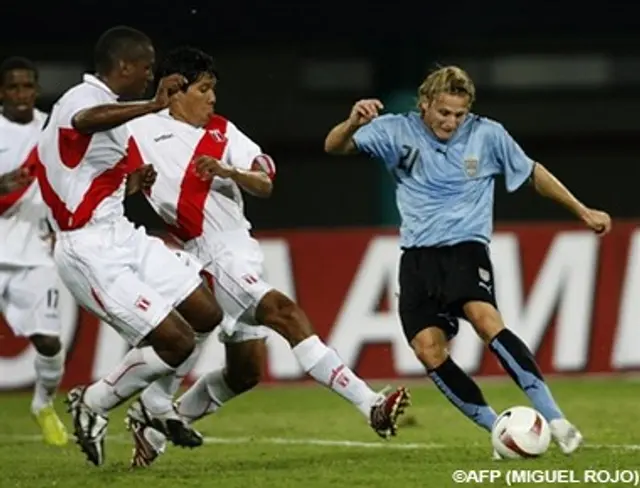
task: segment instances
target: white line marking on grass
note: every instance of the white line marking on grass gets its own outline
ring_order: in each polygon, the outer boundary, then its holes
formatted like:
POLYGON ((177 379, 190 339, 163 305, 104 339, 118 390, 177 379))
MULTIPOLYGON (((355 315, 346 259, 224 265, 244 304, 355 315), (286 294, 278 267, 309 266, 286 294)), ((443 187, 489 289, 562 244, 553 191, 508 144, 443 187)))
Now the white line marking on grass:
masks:
POLYGON ((586 448, 600 450, 640 450, 640 444, 585 444, 584 447, 586 448))
POLYGON ((340 440, 320 439, 309 438, 305 439, 283 438, 234 438, 204 437, 205 443, 218 444, 238 444, 253 443, 283 445, 306 445, 332 447, 365 448, 408 449, 408 450, 427 449, 440 449, 448 447, 444 444, 430 443, 395 443, 363 441, 340 440))
MULTIPOLYGON (((206 444, 241 444, 286 445, 300 445, 330 447, 386 449, 414 450, 452 449, 469 448, 488 448, 488 445, 480 444, 466 444, 462 445, 435 443, 427 443, 385 442, 322 439, 312 438, 291 438, 269 437, 263 438, 241 437, 219 437, 205 436, 204 440, 206 444)), ((12 442, 42 442, 42 437, 38 435, 8 434, 0 434, 0 444, 8 444, 12 442)), ((640 444, 584 444, 582 448, 597 450, 640 450, 640 444)), ((114 435, 107 438, 108 442, 123 443, 132 442, 128 435, 114 435)))

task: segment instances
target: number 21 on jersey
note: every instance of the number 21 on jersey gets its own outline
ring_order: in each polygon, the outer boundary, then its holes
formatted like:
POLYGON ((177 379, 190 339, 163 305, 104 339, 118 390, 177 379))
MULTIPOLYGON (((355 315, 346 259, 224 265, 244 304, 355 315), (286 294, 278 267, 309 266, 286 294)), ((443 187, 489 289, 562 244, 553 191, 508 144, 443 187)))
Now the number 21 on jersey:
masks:
POLYGON ((411 146, 404 144, 402 147, 402 152, 397 166, 393 170, 393 175, 397 182, 401 182, 402 177, 410 177, 413 169, 419 157, 419 150, 411 146))

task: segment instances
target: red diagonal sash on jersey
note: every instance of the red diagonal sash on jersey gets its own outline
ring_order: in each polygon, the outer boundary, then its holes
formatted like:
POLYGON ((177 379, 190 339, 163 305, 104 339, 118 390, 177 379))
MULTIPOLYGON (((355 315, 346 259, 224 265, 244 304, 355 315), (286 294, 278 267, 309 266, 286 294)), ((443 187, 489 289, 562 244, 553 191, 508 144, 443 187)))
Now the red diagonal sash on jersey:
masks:
MULTIPOLYGON (((2 215, 14 206, 34 183, 32 183, 5 195, 0 195, 0 215, 2 215)), ((35 160, 32 156, 33 151, 29 153, 26 159, 22 164, 19 169, 27 168, 31 174, 34 174, 35 166, 35 160)))
POLYGON ((54 190, 48 181, 46 169, 40 160, 35 149, 31 152, 35 162, 36 174, 42 195, 44 201, 51 210, 53 216, 62 232, 80 228, 87 224, 91 219, 95 210, 102 201, 114 193, 120 186, 126 177, 131 171, 128 158, 126 156, 113 167, 103 172, 94 179, 85 193, 75 211, 70 211, 54 190))
POLYGON ((92 135, 86 135, 81 133, 75 129, 71 128, 60 128, 58 136, 58 148, 61 161, 67 167, 72 169, 78 166, 82 161, 87 151, 89 145, 92 139, 92 135))
POLYGON ((204 208, 211 186, 212 180, 203 181, 196 172, 195 161, 198 156, 205 155, 221 160, 228 142, 225 136, 227 128, 227 120, 218 116, 214 116, 206 128, 207 132, 203 135, 195 149, 182 180, 178 199, 176 225, 171 227, 176 236, 185 242, 201 235, 203 230, 204 218, 204 208))

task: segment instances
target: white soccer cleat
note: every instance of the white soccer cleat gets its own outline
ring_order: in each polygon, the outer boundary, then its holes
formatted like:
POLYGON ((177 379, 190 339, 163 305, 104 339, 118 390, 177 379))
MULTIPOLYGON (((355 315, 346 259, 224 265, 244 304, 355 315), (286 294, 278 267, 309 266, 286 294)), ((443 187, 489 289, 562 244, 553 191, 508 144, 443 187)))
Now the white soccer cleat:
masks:
POLYGON ((503 459, 501 455, 495 449, 493 450, 492 459, 494 461, 498 461, 503 459))
POLYGON ((579 448, 583 441, 583 437, 579 430, 564 418, 552 420, 550 423, 551 432, 554 440, 564 454, 571 454, 579 448))
POLYGON ((104 462, 104 440, 106 436, 108 422, 108 418, 99 414, 93 410, 84 403, 84 394, 87 387, 77 387, 69 391, 66 401, 68 405, 68 412, 72 414, 73 421, 74 435, 77 443, 89 461, 96 466, 101 466, 104 462))

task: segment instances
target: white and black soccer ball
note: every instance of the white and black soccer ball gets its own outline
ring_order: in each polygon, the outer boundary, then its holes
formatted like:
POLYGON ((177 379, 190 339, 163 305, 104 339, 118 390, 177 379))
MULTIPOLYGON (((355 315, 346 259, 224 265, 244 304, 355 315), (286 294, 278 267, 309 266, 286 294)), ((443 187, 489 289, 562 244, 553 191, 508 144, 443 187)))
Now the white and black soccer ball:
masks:
POLYGON ((493 426, 491 435, 493 447, 501 457, 514 459, 533 458, 541 456, 548 450, 551 439, 551 431, 548 423, 540 413, 534 409, 523 406, 516 406, 506 410, 499 415, 493 426))

